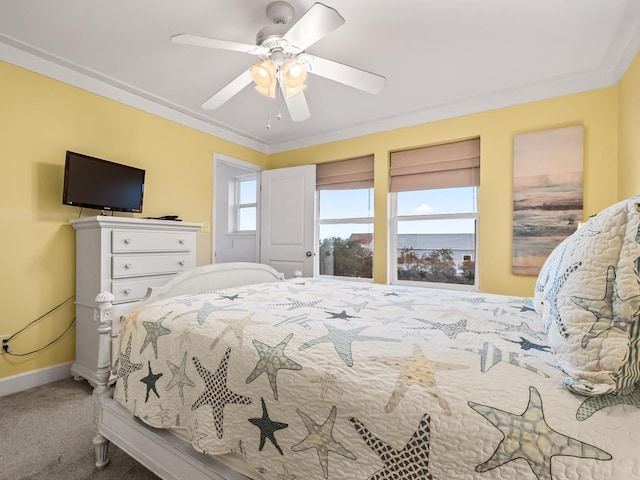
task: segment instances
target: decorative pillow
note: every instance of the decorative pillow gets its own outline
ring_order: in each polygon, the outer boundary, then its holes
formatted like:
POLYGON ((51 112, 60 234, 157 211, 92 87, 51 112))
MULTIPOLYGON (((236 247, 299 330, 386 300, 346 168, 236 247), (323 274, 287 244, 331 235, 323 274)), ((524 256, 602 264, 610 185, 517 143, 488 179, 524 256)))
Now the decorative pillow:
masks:
POLYGON ((563 383, 572 391, 586 395, 598 395, 610 393, 626 394, 632 392, 640 378, 640 279, 638 271, 640 267, 640 195, 617 203, 592 218, 581 228, 556 247, 545 263, 539 275, 534 296, 534 305, 542 317, 547 330, 549 343, 555 354, 557 363, 569 377, 563 383))

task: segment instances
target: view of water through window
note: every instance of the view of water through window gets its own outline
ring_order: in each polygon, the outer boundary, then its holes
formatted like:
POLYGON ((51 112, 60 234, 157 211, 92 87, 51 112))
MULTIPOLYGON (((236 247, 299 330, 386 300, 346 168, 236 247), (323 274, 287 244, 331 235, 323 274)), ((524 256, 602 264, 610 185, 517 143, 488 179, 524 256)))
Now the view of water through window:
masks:
MULTIPOLYGON (((452 283, 472 285, 475 284, 477 187, 398 192, 396 198, 397 212, 392 212, 397 220, 396 255, 397 279, 421 282, 452 283)), ((319 258, 320 274, 353 277, 371 278, 373 255, 373 189, 351 190, 321 190, 318 197, 319 205, 319 258)))

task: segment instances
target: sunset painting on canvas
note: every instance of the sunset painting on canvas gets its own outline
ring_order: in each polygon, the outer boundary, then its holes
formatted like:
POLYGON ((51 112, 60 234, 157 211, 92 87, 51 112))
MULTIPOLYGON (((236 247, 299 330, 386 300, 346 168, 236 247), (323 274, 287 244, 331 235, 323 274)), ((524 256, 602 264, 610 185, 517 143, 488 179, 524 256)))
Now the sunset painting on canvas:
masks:
POLYGON ((583 217, 583 126, 567 127, 518 135, 514 136, 514 182, 513 205, 513 273, 523 275, 537 275, 547 257, 558 244, 576 230, 583 217))

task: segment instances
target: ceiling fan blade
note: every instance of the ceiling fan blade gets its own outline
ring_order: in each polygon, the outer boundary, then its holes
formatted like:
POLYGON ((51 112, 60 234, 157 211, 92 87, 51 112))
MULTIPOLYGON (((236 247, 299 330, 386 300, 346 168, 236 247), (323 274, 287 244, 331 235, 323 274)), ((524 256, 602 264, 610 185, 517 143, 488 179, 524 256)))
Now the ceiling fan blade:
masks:
POLYGON ((313 56, 313 60, 309 65, 309 71, 314 74, 336 81, 371 94, 379 94, 384 88, 386 81, 385 77, 353 67, 319 57, 313 56))
POLYGON ((216 109, 219 107, 252 82, 251 74, 248 69, 239 76, 233 80, 202 104, 202 109, 216 109))
POLYGON ((334 9, 320 3, 315 3, 287 32, 282 38, 282 41, 293 47, 302 51, 345 23, 344 18, 334 9))
POLYGON ((278 81, 281 91, 281 92, 287 106, 291 120, 295 122, 307 120, 311 116, 304 92, 301 91, 290 97, 287 97, 284 82, 278 81))
POLYGON ((204 37, 188 34, 178 34, 170 37, 171 42, 181 44, 197 46, 234 51, 259 55, 267 54, 269 51, 267 48, 254 45, 204 37))

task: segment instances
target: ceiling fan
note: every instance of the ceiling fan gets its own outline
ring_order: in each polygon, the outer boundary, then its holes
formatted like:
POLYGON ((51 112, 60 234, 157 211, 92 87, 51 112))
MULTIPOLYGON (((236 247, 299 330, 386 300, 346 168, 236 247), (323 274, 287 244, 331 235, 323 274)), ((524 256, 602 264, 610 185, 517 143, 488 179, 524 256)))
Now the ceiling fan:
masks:
POLYGON ((304 93, 307 72, 324 77, 372 94, 381 93, 385 84, 385 77, 350 66, 305 53, 307 48, 346 22, 336 10, 321 3, 314 3, 297 22, 290 26, 289 23, 293 16, 293 8, 288 2, 276 1, 267 6, 266 15, 273 23, 263 28, 257 33, 255 45, 241 43, 186 34, 178 34, 171 37, 171 41, 175 43, 242 52, 257 56, 260 61, 241 74, 217 92, 202 104, 203 109, 215 109, 219 107, 248 85, 254 82, 256 90, 263 95, 274 98, 279 89, 286 104, 292 121, 303 121, 311 116, 304 93))

